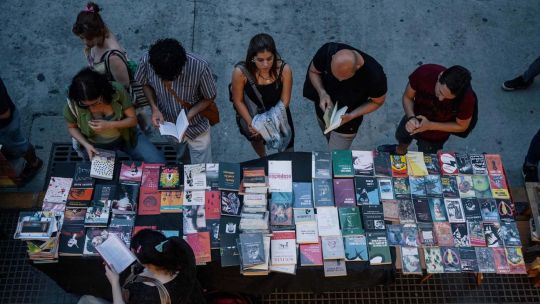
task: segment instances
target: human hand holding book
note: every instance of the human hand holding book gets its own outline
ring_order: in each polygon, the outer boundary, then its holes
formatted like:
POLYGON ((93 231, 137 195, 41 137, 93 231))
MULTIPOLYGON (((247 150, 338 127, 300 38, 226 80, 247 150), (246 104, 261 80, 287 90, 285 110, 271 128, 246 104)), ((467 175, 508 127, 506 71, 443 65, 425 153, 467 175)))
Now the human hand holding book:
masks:
POLYGON ((122 272, 134 262, 136 261, 136 257, 128 248, 125 244, 116 234, 110 234, 106 241, 96 247, 96 249, 99 254, 104 260, 107 265, 117 274, 122 272))
POLYGON ((344 116, 348 108, 347 106, 341 107, 343 108, 338 109, 338 102, 337 102, 331 107, 327 107, 327 108, 324 114, 323 119, 325 123, 325 129, 324 134, 326 134, 339 127, 342 123, 342 116, 344 116))
POLYGON ((186 114, 184 109, 182 109, 178 116, 175 124, 173 123, 165 121, 159 124, 159 130, 161 135, 167 135, 175 137, 179 142, 181 142, 189 124, 186 114))

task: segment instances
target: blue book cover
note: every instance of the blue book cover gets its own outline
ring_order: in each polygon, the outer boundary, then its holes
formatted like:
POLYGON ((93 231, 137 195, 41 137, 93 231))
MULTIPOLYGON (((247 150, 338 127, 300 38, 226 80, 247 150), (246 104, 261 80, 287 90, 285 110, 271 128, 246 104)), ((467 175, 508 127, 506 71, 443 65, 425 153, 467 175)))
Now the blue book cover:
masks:
POLYGON ((334 205, 333 183, 332 179, 314 179, 312 184, 313 188, 313 196, 315 207, 335 206, 334 205))
POLYGON ((313 208, 312 191, 312 187, 311 183, 307 182, 293 182, 293 197, 294 201, 293 208, 313 208))
POLYGON ((367 246, 366 239, 365 235, 351 235, 347 236, 344 236, 344 243, 345 257, 346 261, 368 261, 368 251, 367 246))

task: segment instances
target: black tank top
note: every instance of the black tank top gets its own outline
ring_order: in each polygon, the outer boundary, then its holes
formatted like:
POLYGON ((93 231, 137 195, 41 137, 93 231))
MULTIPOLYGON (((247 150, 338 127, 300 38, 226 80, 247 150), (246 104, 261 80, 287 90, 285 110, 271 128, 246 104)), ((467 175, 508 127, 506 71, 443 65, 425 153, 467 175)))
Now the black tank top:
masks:
MULTIPOLYGON (((262 97, 263 103, 264 108, 267 110, 275 106, 281 99, 281 95, 283 87, 283 84, 281 80, 282 71, 285 65, 285 62, 282 62, 278 75, 277 79, 273 83, 269 84, 256 84, 256 88, 260 93, 262 97)), ((248 97, 258 105, 261 106, 260 102, 252 88, 247 82, 244 89, 248 97)))

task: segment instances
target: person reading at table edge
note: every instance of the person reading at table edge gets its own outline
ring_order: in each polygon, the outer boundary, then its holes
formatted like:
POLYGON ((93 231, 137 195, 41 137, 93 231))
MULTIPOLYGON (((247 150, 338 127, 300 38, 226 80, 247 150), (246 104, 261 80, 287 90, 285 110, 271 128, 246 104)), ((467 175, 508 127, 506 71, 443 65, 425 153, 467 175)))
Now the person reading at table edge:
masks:
MULTIPOLYGON (((142 282, 136 279, 121 284, 119 274, 106 265, 105 274, 111 285, 114 304, 129 303, 162 303, 163 297, 169 296, 171 303, 206 303, 201 285, 197 279, 195 257, 191 248, 183 239, 176 237, 167 238, 159 231, 145 229, 138 232, 132 239, 129 247, 143 267, 142 271, 136 275, 139 277, 150 278, 150 281, 142 282), (158 285, 165 287, 165 290, 161 296, 158 290, 158 285), (128 291, 127 296, 123 297, 123 288, 128 291)), ((101 303, 110 303, 105 300, 86 295, 79 300, 78 304, 101 303)))

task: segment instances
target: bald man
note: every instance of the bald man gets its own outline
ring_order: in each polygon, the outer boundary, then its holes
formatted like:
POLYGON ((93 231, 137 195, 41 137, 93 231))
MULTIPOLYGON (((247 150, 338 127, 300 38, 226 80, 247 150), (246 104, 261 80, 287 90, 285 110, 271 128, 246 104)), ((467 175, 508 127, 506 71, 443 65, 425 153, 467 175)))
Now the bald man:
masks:
POLYGON ((387 90, 387 81, 382 67, 374 58, 363 52, 346 44, 330 42, 323 45, 317 52, 313 58, 306 76, 303 95, 314 102, 319 124, 324 133, 325 126, 323 120, 323 116, 326 109, 332 107, 334 103, 338 102, 338 108, 348 107, 346 114, 342 118, 341 126, 326 135, 329 150, 342 149, 350 149, 352 142, 356 136, 364 115, 375 111, 384 103, 387 90))

